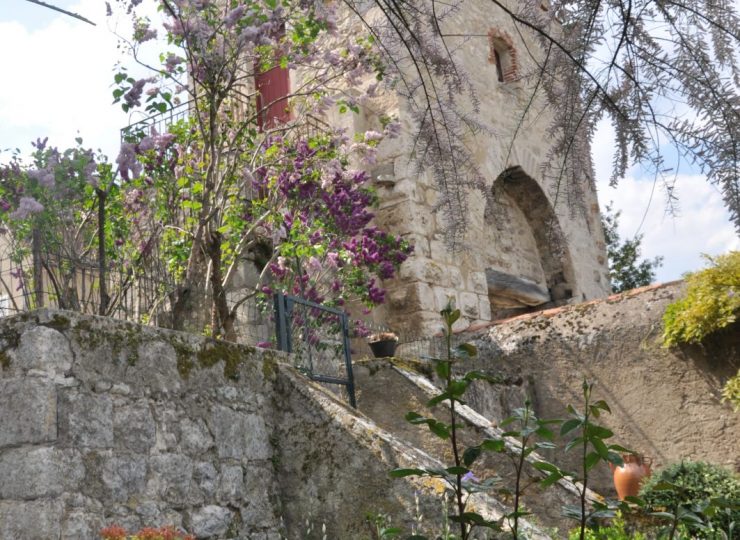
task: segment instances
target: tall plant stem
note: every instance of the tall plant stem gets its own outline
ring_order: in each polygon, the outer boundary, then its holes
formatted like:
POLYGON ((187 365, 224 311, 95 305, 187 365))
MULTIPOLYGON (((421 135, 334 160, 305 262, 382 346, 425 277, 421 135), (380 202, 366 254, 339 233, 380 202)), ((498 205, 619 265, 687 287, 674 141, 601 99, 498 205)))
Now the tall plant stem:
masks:
MULTIPOLYGON (((455 493, 458 510, 458 516, 460 520, 461 540, 466 540, 468 536, 466 524, 463 518, 466 504, 463 499, 462 478, 462 474, 456 474, 455 484, 456 482, 455 493)), ((456 415, 455 406, 455 400, 451 398, 450 403, 451 429, 451 441, 454 459, 456 468, 461 466, 461 461, 457 441, 456 415)), ((451 348, 452 328, 448 327, 446 336, 447 348, 447 361, 449 365, 447 372, 446 385, 449 390, 452 380, 452 353, 451 348)))

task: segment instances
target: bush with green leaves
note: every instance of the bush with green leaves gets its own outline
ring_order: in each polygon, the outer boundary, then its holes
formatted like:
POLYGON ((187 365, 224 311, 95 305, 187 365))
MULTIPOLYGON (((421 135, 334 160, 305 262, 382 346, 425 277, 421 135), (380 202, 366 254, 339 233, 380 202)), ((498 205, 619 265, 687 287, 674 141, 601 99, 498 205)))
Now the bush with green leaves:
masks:
POLYGON ((732 538, 732 530, 737 530, 740 526, 740 478, 730 471, 719 466, 704 462, 683 461, 669 466, 655 473, 646 481, 641 489, 640 496, 644 499, 647 509, 656 512, 668 513, 679 516, 690 513, 700 519, 682 520, 692 535, 698 538, 732 538))
MULTIPOLYGON (((596 528, 588 528, 585 532, 585 540, 646 540, 646 535, 629 527, 622 516, 618 513, 608 526, 604 526, 596 528)), ((570 531, 568 540, 579 540, 581 531, 579 527, 570 531)))
POLYGON ((700 271, 685 275, 687 287, 686 295, 668 306, 663 317, 664 325, 663 341, 665 346, 674 346, 682 343, 697 344, 703 341, 706 336, 735 322, 740 311, 740 251, 733 251, 724 255, 706 258, 712 266, 700 271))

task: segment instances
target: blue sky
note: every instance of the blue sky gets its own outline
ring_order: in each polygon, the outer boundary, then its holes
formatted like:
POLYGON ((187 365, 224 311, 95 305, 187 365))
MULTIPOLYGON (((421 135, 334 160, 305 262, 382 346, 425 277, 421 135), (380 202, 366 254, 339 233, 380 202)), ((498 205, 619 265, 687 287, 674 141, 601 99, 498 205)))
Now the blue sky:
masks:
MULTIPOLYGON (((117 155, 118 129, 139 118, 126 115, 111 103, 113 67, 122 57, 113 31, 116 22, 105 17, 105 3, 101 0, 56 0, 57 5, 84 15, 97 23, 95 27, 22 0, 0 0, 0 72, 4 75, 0 88, 0 149, 20 147, 26 155, 34 138, 49 136, 51 144, 63 147, 74 144, 74 137, 82 136, 86 145, 101 148, 112 160, 117 155)), ((717 189, 706 182, 698 171, 684 165, 678 177, 679 214, 675 217, 665 214, 665 196, 659 186, 648 204, 653 179, 635 168, 616 190, 608 186, 614 145, 609 124, 604 123, 594 139, 593 149, 601 207, 612 201, 621 212, 620 231, 623 237, 630 237, 638 231, 644 235, 643 252, 646 257, 665 256, 664 266, 658 272, 658 281, 677 279, 685 272, 703 267, 701 252, 713 255, 740 248, 740 240, 731 225, 717 189)))

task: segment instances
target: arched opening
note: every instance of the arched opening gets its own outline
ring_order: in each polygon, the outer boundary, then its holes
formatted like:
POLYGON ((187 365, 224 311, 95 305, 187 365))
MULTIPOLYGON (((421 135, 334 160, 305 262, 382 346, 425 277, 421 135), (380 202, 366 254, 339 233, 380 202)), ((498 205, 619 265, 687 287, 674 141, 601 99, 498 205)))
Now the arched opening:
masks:
POLYGON ((493 263, 486 271, 490 298, 494 309, 538 306, 553 303, 562 303, 573 296, 574 278, 570 254, 556 215, 548 199, 538 183, 520 167, 507 168, 495 181, 492 189, 497 208, 492 209, 501 246, 508 251, 509 257, 516 260, 507 266, 493 263))
POLYGON ((517 53, 510 35, 506 32, 495 29, 489 30, 489 61, 495 65, 498 81, 507 83, 516 81, 519 77, 518 68, 517 53))

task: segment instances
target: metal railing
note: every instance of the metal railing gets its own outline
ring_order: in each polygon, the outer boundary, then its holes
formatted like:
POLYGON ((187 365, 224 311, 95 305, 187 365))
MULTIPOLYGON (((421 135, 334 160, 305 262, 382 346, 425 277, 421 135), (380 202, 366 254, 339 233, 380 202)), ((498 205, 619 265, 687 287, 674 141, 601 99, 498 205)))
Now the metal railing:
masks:
MULTIPOLYGON (((120 130, 120 137, 121 143, 129 142, 136 142, 147 136, 166 133, 170 126, 182 120, 188 119, 197 108, 194 99, 174 106, 165 112, 151 115, 127 126, 120 130)), ((332 132, 331 126, 322 120, 312 115, 304 115, 300 119, 279 125, 269 131, 284 132, 289 136, 312 137, 332 132)), ((233 122, 241 119, 253 119, 257 126, 257 113, 255 101, 238 95, 226 101, 224 110, 233 122)), ((262 131, 261 127, 257 128, 262 131)))
POLYGON ((297 367, 306 373, 312 380, 328 385, 332 390, 338 386, 343 387, 349 404, 356 408, 354 380, 351 361, 349 324, 347 314, 342 310, 322 305, 297 297, 278 293, 274 297, 276 332, 278 349, 295 355, 297 367))

